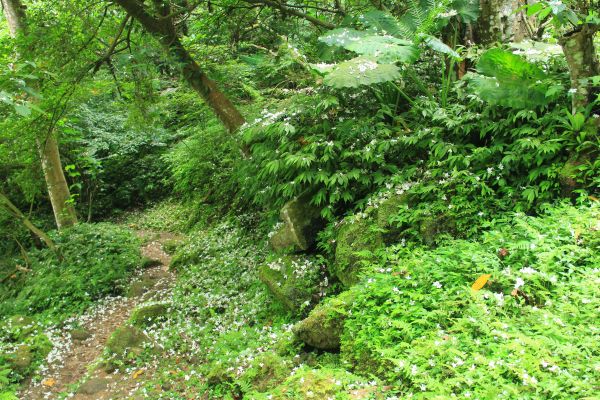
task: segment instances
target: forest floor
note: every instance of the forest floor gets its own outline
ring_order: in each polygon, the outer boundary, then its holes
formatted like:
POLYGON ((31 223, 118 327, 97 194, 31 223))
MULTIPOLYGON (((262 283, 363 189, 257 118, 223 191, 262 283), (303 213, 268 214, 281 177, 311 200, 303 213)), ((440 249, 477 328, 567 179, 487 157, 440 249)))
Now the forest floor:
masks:
POLYGON ((69 328, 53 332, 52 339, 54 349, 48 359, 47 365, 43 366, 41 372, 42 380, 29 382, 21 392, 19 398, 28 399, 58 399, 67 398, 79 400, 100 400, 128 398, 137 389, 143 375, 147 376, 151 371, 135 371, 131 373, 109 373, 98 367, 106 344, 112 333, 126 322, 137 305, 150 301, 159 301, 167 298, 175 281, 175 273, 168 268, 172 258, 163 248, 164 242, 181 239, 179 235, 168 232, 159 232, 147 230, 138 230, 137 235, 145 241, 141 248, 141 255, 147 259, 153 260, 152 266, 144 270, 134 278, 133 282, 154 282, 153 286, 126 297, 121 296, 106 298, 85 314, 68 324, 69 328))

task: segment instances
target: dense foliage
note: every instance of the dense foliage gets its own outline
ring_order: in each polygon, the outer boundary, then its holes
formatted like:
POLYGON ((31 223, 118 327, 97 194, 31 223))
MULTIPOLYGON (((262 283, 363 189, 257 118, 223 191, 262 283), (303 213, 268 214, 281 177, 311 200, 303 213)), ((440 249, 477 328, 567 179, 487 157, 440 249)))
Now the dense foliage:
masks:
POLYGON ((113 398, 324 399, 386 398, 563 399, 595 397, 598 370, 598 333, 594 323, 598 304, 600 161, 600 64, 598 57, 600 23, 598 0, 540 1, 519 7, 515 1, 434 0, 258 0, 184 1, 3 0, 0 27, 0 291, 0 399, 13 400, 23 384, 62 387, 62 382, 42 380, 63 346, 57 340, 80 328, 73 320, 124 293, 136 308, 107 340, 95 344, 97 360, 53 397, 68 398, 101 368, 137 382, 113 398), (142 268, 171 261, 170 269, 156 268, 163 281, 142 268), (156 259, 141 259, 140 247, 156 259))

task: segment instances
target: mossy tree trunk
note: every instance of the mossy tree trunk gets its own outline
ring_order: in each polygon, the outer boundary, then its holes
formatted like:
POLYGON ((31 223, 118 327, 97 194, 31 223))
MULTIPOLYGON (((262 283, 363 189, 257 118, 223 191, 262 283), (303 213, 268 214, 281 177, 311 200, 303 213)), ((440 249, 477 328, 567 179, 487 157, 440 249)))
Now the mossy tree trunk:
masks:
POLYGON ((480 0, 480 14, 476 30, 476 42, 481 44, 488 45, 498 42, 504 42, 511 41, 518 42, 523 40, 528 34, 525 18, 522 12, 515 12, 518 8, 526 4, 526 1, 520 0, 480 0))
POLYGON ((215 82, 211 80, 194 59, 181 42, 176 27, 175 18, 167 1, 153 0, 155 14, 148 10, 142 3, 135 0, 114 0, 132 16, 151 34, 157 38, 169 54, 178 64, 184 78, 190 85, 206 102, 225 126, 232 133, 236 131, 245 123, 245 119, 224 93, 220 91, 215 82))
POLYGON ((593 99, 596 94, 591 83, 588 78, 593 76, 600 75, 600 65, 593 41, 595 33, 600 29, 598 25, 583 24, 575 30, 563 36, 559 42, 562 48, 569 67, 571 87, 574 92, 572 96, 572 109, 574 113, 581 108, 585 108, 593 99))
MULTIPOLYGON (((73 225, 77 222, 77 218, 75 210, 70 200, 71 197, 68 185, 64 174, 60 157, 58 141, 51 129, 44 137, 38 137, 36 141, 46 184, 56 223, 59 229, 73 225)), ((11 36, 15 38, 19 35, 23 35, 27 34, 26 15, 25 8, 20 0, 1 0, 5 16, 7 20, 11 36)), ((24 55, 29 49, 20 49, 24 55)), ((35 81, 31 84, 35 85, 35 81)))

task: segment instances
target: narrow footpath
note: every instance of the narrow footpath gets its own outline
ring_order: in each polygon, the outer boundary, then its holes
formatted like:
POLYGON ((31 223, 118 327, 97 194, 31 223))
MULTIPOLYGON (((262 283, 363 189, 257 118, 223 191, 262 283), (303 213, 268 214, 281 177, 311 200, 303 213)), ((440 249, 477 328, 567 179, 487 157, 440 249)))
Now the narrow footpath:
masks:
POLYGON ((131 282, 128 296, 105 298, 85 314, 70 321, 61 329, 48 332, 54 347, 40 371, 42 379, 38 381, 31 381, 19 394, 19 399, 36 400, 50 400, 67 398, 78 400, 128 399, 141 383, 143 372, 137 371, 133 374, 116 372, 108 373, 96 366, 109 338, 114 331, 126 322, 137 305, 150 301, 159 301, 169 299, 176 275, 168 268, 172 257, 163 250, 163 242, 181 239, 178 235, 167 232, 139 231, 136 233, 145 241, 140 251, 143 257, 153 261, 150 267, 144 270, 131 282))

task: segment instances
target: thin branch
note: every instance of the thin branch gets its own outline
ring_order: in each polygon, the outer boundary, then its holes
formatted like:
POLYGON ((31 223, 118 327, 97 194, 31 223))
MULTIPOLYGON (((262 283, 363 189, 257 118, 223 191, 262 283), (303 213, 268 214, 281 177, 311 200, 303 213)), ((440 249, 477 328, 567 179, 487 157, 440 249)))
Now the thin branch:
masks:
POLYGON ((302 12, 296 9, 288 7, 289 6, 270 0, 243 0, 248 3, 258 5, 263 5, 278 9, 283 12, 302 18, 308 21, 317 26, 328 29, 332 29, 336 28, 336 25, 326 21, 317 18, 302 12))

